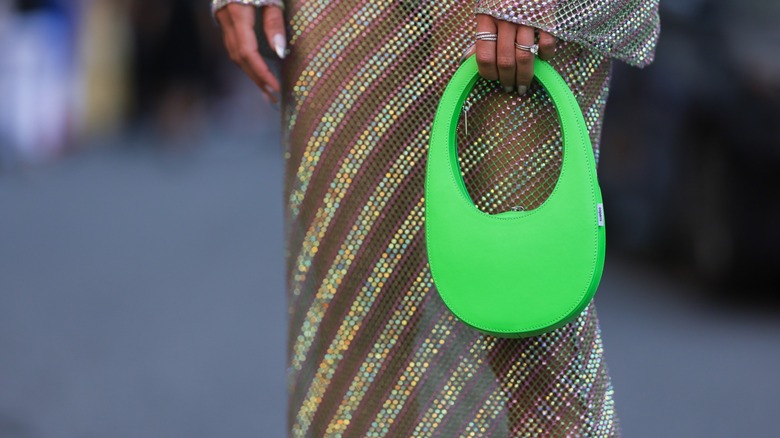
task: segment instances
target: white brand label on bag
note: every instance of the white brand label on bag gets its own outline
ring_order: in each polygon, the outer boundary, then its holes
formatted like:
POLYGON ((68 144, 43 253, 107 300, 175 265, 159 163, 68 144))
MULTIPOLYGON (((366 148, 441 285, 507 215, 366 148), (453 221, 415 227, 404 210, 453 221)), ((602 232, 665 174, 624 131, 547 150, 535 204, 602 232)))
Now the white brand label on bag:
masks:
POLYGON ((604 218, 603 204, 599 203, 598 205, 597 203, 597 214, 598 226, 604 226, 605 223, 604 218))

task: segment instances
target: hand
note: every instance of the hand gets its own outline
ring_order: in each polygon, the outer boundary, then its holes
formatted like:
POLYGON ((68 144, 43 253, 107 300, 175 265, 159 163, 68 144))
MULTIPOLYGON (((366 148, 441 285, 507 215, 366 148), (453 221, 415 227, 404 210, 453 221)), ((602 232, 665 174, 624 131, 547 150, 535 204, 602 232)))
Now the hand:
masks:
POLYGON ((480 75, 489 80, 498 80, 507 92, 511 92, 515 90, 521 95, 526 93, 534 76, 533 69, 534 54, 528 51, 514 47, 516 43, 527 46, 538 44, 538 54, 542 60, 551 60, 555 54, 557 39, 545 31, 538 30, 538 42, 535 42, 535 28, 495 18, 486 14, 477 14, 477 32, 489 32, 498 35, 497 41, 478 40, 464 55, 464 59, 475 52, 480 75))
MULTIPOLYGON (((281 92, 279 83, 260 54, 258 48, 257 36, 254 29, 256 17, 256 6, 237 3, 230 3, 216 12, 215 17, 222 30, 223 41, 231 60, 236 64, 254 81, 271 103, 277 103, 281 92)), ((286 39, 283 14, 281 8, 273 5, 261 6, 262 17, 265 36, 280 58, 284 58, 286 47, 286 39)))

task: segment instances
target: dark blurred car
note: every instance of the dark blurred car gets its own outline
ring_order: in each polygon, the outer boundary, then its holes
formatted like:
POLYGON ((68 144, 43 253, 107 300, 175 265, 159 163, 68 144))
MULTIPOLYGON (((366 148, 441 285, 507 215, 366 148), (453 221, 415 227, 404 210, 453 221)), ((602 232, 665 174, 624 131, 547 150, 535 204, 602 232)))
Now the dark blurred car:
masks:
POLYGON ((604 140, 600 172, 610 226, 611 245, 623 253, 653 259, 694 274, 712 294, 763 304, 774 304, 773 287, 764 287, 774 272, 780 272, 780 192, 775 181, 780 173, 780 37, 776 24, 780 19, 780 3, 755 1, 695 1, 661 2, 661 35, 654 64, 642 70, 616 64, 612 92, 605 119, 604 140))

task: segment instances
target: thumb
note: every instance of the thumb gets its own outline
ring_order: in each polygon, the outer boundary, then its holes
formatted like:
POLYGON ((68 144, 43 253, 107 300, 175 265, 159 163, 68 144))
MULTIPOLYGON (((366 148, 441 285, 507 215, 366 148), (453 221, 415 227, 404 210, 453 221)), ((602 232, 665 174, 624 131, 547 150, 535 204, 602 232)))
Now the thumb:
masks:
POLYGON ((281 8, 275 5, 267 5, 262 8, 262 17, 264 32, 269 45, 281 59, 285 58, 287 48, 285 26, 283 12, 281 8))

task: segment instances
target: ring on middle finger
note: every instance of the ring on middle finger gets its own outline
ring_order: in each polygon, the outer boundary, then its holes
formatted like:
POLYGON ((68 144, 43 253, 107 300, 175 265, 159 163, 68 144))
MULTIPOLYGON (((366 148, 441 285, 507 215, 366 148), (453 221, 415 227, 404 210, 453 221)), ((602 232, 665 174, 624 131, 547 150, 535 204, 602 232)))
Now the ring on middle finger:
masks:
POLYGON ((475 35, 476 40, 489 41, 497 41, 498 35, 494 33, 488 32, 477 32, 475 35))
POLYGON ((539 48, 538 44, 533 44, 529 46, 527 45, 520 44, 516 42, 515 41, 515 46, 517 49, 526 51, 530 52, 535 55, 539 54, 538 53, 538 48, 539 48))

